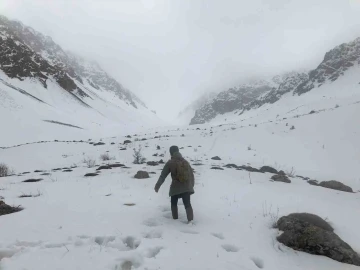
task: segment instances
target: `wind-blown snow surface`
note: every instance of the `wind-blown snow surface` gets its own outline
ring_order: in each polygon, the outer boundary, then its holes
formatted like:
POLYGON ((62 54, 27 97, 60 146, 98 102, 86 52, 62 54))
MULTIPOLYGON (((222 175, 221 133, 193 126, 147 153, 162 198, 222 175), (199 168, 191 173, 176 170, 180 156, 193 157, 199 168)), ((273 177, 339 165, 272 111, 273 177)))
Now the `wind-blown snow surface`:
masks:
POLYGON ((106 136, 124 134, 127 132, 133 132, 141 128, 159 125, 163 122, 154 114, 144 107, 135 108, 118 99, 112 92, 103 91, 100 96, 96 93, 91 91, 89 87, 83 91, 90 97, 81 99, 69 92, 65 91, 55 82, 49 81, 47 89, 42 86, 37 80, 27 78, 23 81, 8 78, 5 74, 0 71, 0 120, 2 128, 0 135, 0 146, 7 146, 15 144, 22 143, 53 139, 81 139, 88 138, 90 133, 93 136, 106 136), (44 122, 44 120, 55 121, 80 127, 81 129, 67 126, 54 124, 49 122, 44 122))
POLYGON ((36 173, 0 178, 0 194, 8 205, 23 205, 24 211, 0 217, 0 266, 2 270, 31 269, 131 269, 191 269, 268 269, 272 270, 305 269, 327 270, 354 269, 358 267, 340 263, 325 257, 310 255, 290 249, 275 241, 279 232, 271 227, 274 218, 294 212, 308 212, 316 214, 329 221, 339 236, 360 253, 360 193, 347 193, 310 185, 299 177, 291 177, 291 184, 270 182, 271 174, 250 173, 233 169, 211 170, 211 166, 221 166, 228 163, 258 167, 268 165, 288 171, 294 168, 296 174, 321 181, 335 179, 352 187, 354 191, 360 190, 359 162, 360 128, 356 118, 360 112, 360 96, 357 86, 346 88, 341 79, 325 88, 295 98, 291 96, 284 98, 272 106, 264 106, 257 110, 247 112, 241 115, 240 121, 218 126, 202 125, 185 128, 156 128, 145 131, 130 139, 134 142, 123 151, 119 150, 125 137, 103 139, 104 145, 96 146, 86 143, 67 143, 57 142, 34 144, 0 150, 0 161, 6 163, 18 173, 37 170, 51 172, 50 176, 42 176, 36 173), (174 144, 179 145, 184 156, 204 166, 194 166, 196 180, 195 193, 192 197, 196 223, 188 225, 183 208, 180 204, 180 220, 172 221, 168 196, 169 178, 157 195, 153 189, 163 166, 132 165, 132 148, 142 145, 145 158, 149 160, 160 160, 152 154, 165 154, 164 159, 168 158, 167 149, 174 144), (94 172, 96 168, 87 168, 82 159, 92 157, 101 165, 99 156, 107 152, 115 158, 110 163, 120 162, 132 168, 116 168, 105 170, 93 178, 84 177, 85 173, 94 172), (141 168, 153 173, 150 179, 134 179, 133 175, 141 168), (55 168, 75 166, 72 172, 51 171, 55 168), (30 178, 43 178, 42 182, 30 183, 21 182, 30 178), (39 194, 37 198, 18 198, 23 194, 39 194), (212 161, 211 156, 219 155, 222 161, 212 161), (123 205, 134 202, 134 206, 123 205), (337 91, 341 85, 344 91, 337 91), (156 150, 158 144, 162 149, 156 150))

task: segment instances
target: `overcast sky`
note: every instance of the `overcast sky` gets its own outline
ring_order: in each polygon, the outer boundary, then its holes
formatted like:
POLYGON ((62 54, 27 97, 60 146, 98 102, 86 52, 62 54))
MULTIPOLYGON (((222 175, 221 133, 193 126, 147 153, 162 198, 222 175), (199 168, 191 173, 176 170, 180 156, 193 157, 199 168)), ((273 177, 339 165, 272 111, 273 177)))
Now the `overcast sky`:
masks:
POLYGON ((315 68, 323 58, 325 52, 337 45, 360 37, 360 0, 167 0, 0 0, 0 12, 12 19, 17 19, 43 33, 50 36, 65 49, 97 61, 112 75, 126 87, 138 95, 152 109, 156 110, 159 116, 169 120, 175 117, 180 110, 205 91, 222 90, 237 84, 249 76, 274 74, 290 70, 315 68))

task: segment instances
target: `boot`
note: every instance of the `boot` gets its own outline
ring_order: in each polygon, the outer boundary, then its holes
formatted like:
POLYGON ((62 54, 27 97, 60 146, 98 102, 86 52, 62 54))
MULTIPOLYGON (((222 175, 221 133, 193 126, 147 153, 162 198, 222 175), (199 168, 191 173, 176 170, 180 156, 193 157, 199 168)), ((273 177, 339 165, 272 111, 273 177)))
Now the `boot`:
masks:
POLYGON ((186 213, 188 221, 191 222, 193 219, 193 210, 191 206, 187 208, 186 209, 186 213))
POLYGON ((178 219, 178 207, 176 206, 171 206, 172 215, 173 219, 178 219))

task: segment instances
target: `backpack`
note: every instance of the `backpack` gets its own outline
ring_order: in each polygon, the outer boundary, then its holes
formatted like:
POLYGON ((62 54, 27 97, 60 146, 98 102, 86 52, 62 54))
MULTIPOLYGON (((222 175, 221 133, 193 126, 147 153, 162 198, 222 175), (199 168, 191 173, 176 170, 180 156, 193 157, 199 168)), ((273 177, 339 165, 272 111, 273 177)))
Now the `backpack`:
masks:
POLYGON ((176 180, 177 180, 182 183, 185 183, 189 181, 191 167, 185 159, 181 158, 182 159, 176 159, 175 163, 176 165, 176 172, 175 176, 176 180))

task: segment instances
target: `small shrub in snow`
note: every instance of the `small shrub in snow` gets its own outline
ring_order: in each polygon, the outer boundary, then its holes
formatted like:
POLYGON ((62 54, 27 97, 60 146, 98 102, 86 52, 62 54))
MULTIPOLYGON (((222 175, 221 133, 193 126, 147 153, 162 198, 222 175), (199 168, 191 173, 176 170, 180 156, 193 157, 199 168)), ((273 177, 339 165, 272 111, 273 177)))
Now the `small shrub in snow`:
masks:
POLYGON ((134 159, 133 163, 136 164, 141 164, 145 163, 146 159, 143 156, 142 152, 142 148, 140 145, 137 150, 135 147, 133 150, 134 151, 133 155, 134 159))
POLYGON ((250 151, 251 149, 252 151, 251 145, 249 145, 247 149, 250 151))
POLYGON ((290 130, 294 130, 295 128, 293 125, 290 129, 290 130))
POLYGON ((102 161, 107 161, 115 159, 115 158, 110 156, 108 153, 105 153, 101 155, 100 158, 102 161))
POLYGON ((270 224, 271 228, 277 228, 277 223, 279 219, 279 208, 277 208, 276 213, 272 208, 272 204, 269 205, 269 207, 266 201, 262 203, 263 213, 263 217, 271 219, 270 220, 270 224))
POLYGON ((93 159, 89 157, 85 158, 84 158, 83 162, 86 164, 88 168, 91 168, 96 166, 96 160, 93 159))
POLYGON ((0 177, 4 177, 9 175, 10 173, 11 175, 11 171, 7 165, 3 163, 0 163, 0 177))
POLYGON ((340 107, 337 103, 335 107, 335 108, 339 108, 340 107))
POLYGON ((39 191, 35 194, 30 194, 32 193, 28 194, 23 194, 18 197, 20 198, 24 198, 35 197, 39 197, 43 194, 39 191))
POLYGON ((162 149, 161 148, 158 144, 157 149, 158 150, 162 149))
POLYGON ((291 169, 291 170, 286 171, 286 175, 290 177, 295 177, 296 172, 293 166, 291 169))

